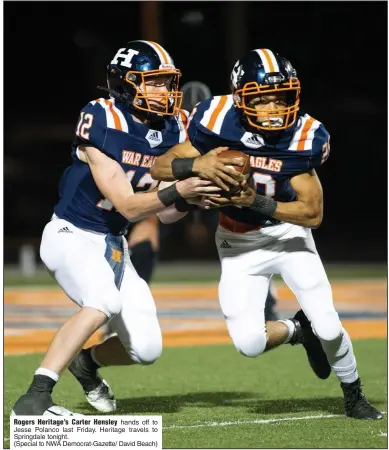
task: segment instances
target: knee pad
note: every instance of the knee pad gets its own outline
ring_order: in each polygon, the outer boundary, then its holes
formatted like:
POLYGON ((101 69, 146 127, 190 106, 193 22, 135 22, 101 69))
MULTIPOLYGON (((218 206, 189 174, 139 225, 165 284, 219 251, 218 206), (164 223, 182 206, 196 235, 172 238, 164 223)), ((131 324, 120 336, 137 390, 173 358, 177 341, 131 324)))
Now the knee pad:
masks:
POLYGON ((150 241, 145 241, 134 245, 130 249, 130 257, 136 271, 140 277, 149 283, 154 269, 157 257, 157 253, 153 249, 150 241))
POLYGON ((162 354, 162 337, 159 341, 155 340, 152 342, 147 342, 143 345, 136 348, 131 348, 128 352, 132 360, 133 360, 143 365, 150 365, 154 363, 162 354))
POLYGON ((321 341, 325 341, 329 342, 337 339, 341 336, 342 332, 342 325, 340 321, 338 313, 334 310, 325 313, 315 318, 312 318, 312 326, 313 330, 317 336, 321 341))
POLYGON ((138 363, 138 364, 147 365, 153 364, 162 354, 162 333, 157 319, 156 318, 151 321, 144 323, 144 328, 132 331, 134 333, 131 338, 131 329, 126 329, 122 327, 117 327, 117 322, 115 329, 124 348, 132 360, 138 363), (140 330, 148 330, 145 332, 140 330))
POLYGON ((259 355, 265 351, 267 342, 267 334, 264 329, 262 332, 247 334, 238 338, 233 339, 234 344, 239 353, 245 356, 250 357, 255 357, 259 355))

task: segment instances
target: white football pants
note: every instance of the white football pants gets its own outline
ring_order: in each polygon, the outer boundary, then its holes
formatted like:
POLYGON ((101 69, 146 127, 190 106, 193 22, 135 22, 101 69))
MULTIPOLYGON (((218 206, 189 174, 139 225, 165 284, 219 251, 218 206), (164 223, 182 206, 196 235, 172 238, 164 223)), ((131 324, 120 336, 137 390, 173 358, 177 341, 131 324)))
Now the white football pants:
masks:
POLYGON ((152 364, 162 353, 162 336, 160 326, 157 318, 156 307, 148 285, 136 272, 130 259, 126 239, 122 236, 115 236, 97 233, 81 229, 67 221, 55 217, 46 226, 43 233, 40 251, 41 258, 48 269, 71 300, 81 307, 91 307, 103 312, 111 321, 112 328, 116 331, 119 339, 132 359, 143 364, 152 364))
POLYGON ((215 238, 222 270, 219 286, 219 301, 226 320, 227 328, 237 350, 244 355, 252 357, 259 355, 265 350, 267 341, 264 313, 265 303, 271 276, 279 273, 295 295, 301 307, 312 324, 313 330, 323 343, 337 339, 342 334, 342 326, 337 313, 334 308, 331 287, 315 245, 310 229, 286 223, 281 224, 245 233, 234 233, 219 226, 215 238))

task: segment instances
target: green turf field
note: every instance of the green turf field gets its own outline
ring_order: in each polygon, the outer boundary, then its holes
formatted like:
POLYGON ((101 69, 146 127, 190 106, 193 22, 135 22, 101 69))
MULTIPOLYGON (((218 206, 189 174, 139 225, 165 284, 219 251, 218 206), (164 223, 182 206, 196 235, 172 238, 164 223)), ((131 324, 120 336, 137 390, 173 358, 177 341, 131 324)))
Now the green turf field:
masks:
MULTIPOLYGON (((218 282, 220 275, 220 266, 218 262, 187 263, 185 261, 181 263, 162 263, 157 265, 155 273, 153 276, 153 283, 182 283, 187 282, 191 283, 218 282)), ((325 264, 325 269, 330 280, 343 279, 370 278, 368 279, 387 278, 387 266, 381 263, 373 264, 330 264, 325 264)), ((5 287, 16 287, 29 285, 38 286, 42 286, 47 285, 58 286, 57 282, 49 276, 48 272, 41 266, 33 277, 27 277, 20 274, 16 268, 10 269, 6 267, 4 273, 4 283, 5 287)), ((273 280, 280 280, 280 277, 276 275, 273 280)))
MULTIPOLYGON (((110 384, 118 398, 118 415, 147 414, 163 416, 163 448, 369 448, 387 448, 387 419, 377 422, 363 422, 343 417, 341 393, 337 380, 332 374, 329 380, 321 381, 314 376, 307 363, 304 350, 299 347, 285 346, 254 359, 246 358, 238 354, 231 345, 178 348, 165 348, 160 360, 150 367, 108 368, 101 371, 110 384)), ((387 411, 386 340, 361 340, 354 343, 355 352, 359 365, 359 372, 365 386, 365 393, 372 402, 383 411, 387 411)), ((42 355, 5 357, 4 364, 4 411, 5 437, 9 438, 9 415, 13 403, 29 384, 34 370, 39 364, 42 355)), ((55 388, 54 401, 79 413, 94 414, 82 396, 81 388, 67 372, 55 388)), ((5 447, 9 449, 9 440, 5 439, 5 447)))

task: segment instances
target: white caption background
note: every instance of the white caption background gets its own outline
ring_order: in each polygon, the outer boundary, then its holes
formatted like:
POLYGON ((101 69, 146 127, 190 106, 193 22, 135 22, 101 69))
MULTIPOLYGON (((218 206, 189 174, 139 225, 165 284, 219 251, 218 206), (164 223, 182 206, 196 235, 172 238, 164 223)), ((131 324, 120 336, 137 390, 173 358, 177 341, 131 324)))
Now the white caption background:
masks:
POLYGON ((162 449, 162 416, 60 416, 56 417, 38 416, 10 416, 10 448, 30 447, 64 447, 68 448, 91 447, 102 447, 106 448, 123 447, 153 448, 162 449))

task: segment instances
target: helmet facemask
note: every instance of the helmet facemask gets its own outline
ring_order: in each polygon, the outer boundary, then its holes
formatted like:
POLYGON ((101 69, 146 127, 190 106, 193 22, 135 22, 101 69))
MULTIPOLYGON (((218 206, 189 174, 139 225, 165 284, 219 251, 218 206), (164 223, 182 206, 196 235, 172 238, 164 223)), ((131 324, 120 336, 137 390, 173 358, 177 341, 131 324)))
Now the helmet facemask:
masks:
POLYGON ((182 102, 183 92, 178 90, 179 82, 181 75, 180 71, 173 66, 172 68, 153 70, 143 72, 139 71, 128 71, 125 76, 125 81, 124 88, 126 92, 130 91, 130 98, 133 98, 132 105, 135 109, 143 112, 166 116, 171 116, 179 114, 182 102), (171 77, 170 84, 165 92, 155 92, 147 90, 147 81, 157 76, 171 77), (159 105, 163 104, 164 108, 162 110, 152 103, 154 99, 159 105))
POLYGON ((295 77, 291 77, 288 81, 276 84, 259 84, 255 81, 246 83, 243 88, 235 90, 234 95, 235 104, 237 108, 242 110, 249 124, 255 128, 266 131, 276 131, 283 130, 292 126, 296 119, 299 108, 299 95, 301 90, 299 80, 295 77), (282 92, 286 93, 286 100, 287 106, 282 107, 275 109, 257 109, 251 103, 253 98, 264 95, 273 95, 282 92), (262 118, 261 122, 257 121, 259 116, 262 118))

